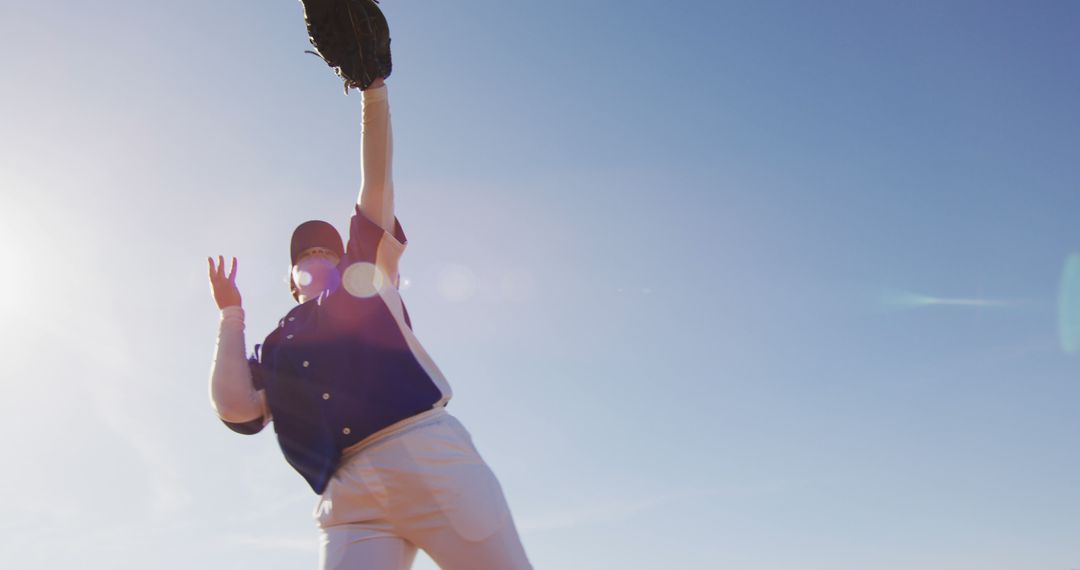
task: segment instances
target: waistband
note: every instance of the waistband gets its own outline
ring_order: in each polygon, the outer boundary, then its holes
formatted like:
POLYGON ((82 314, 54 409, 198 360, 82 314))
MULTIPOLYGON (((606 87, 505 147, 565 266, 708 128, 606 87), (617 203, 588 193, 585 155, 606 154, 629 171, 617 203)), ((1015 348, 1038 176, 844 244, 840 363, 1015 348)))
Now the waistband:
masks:
POLYGON ((399 421, 376 432, 343 450, 341 456, 343 462, 367 448, 425 425, 436 422, 448 414, 444 406, 442 405, 432 409, 399 421))

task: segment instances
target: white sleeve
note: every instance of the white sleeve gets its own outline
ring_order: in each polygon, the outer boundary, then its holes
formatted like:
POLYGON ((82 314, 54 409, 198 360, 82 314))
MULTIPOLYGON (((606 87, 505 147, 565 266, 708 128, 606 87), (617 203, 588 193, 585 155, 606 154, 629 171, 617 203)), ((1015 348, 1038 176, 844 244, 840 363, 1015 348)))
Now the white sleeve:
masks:
POLYGON ((255 390, 251 370, 245 353, 244 324, 244 312, 240 306, 232 306, 222 309, 214 358, 210 376, 210 392, 211 404, 220 419, 228 423, 243 423, 262 418, 264 426, 269 419, 264 390, 255 390))
POLYGON ((392 166, 393 144, 387 85, 372 88, 362 91, 362 128, 361 143, 362 165, 362 186, 358 203, 361 211, 373 222, 388 232, 394 233, 394 192, 392 176, 392 166))

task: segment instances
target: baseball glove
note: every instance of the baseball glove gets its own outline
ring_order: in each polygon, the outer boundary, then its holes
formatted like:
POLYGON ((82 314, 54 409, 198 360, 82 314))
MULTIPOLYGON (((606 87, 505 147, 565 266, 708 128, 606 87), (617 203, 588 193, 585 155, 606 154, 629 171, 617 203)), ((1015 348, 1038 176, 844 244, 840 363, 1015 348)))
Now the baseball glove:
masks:
POLYGON ((310 42, 317 50, 306 52, 319 56, 344 80, 345 94, 350 88, 365 89, 376 79, 389 76, 391 72, 390 37, 387 21, 377 5, 377 0, 301 0, 304 7, 304 15, 310 42))

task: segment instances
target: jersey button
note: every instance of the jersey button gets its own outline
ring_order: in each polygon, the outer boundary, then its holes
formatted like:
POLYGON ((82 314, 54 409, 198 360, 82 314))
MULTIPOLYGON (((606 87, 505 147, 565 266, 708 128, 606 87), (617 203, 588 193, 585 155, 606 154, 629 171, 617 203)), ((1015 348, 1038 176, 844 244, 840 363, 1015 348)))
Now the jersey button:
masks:
POLYGON ((310 363, 310 362, 305 360, 304 362, 303 360, 302 366, 306 368, 309 367, 310 363))
POLYGON ((328 393, 323 393, 322 398, 325 400, 329 400, 330 398, 330 394, 328 393))
POLYGON ((292 334, 288 334, 286 337, 286 339, 290 339, 294 338, 294 335, 292 334))
POLYGON ((342 431, 343 434, 347 435, 351 433, 351 431, 349 427, 345 427, 342 431))
POLYGON ((295 321, 295 317, 291 316, 289 318, 288 316, 288 321, 293 322, 291 321, 295 321))

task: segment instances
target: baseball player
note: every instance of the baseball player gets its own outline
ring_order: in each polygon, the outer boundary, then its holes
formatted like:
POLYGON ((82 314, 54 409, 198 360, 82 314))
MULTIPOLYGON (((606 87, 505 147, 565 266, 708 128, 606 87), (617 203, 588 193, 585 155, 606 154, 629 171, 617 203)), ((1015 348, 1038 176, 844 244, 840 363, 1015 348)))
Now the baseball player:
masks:
POLYGON ((398 262, 408 242, 394 211, 394 189, 391 175, 392 137, 386 78, 390 73, 389 34, 385 19, 372 0, 307 0, 304 13, 314 45, 345 80, 345 89, 359 88, 362 101, 362 184, 345 243, 330 223, 308 221, 295 228, 290 245, 292 294, 298 303, 248 358, 244 338, 244 311, 236 282, 237 262, 233 257, 228 271, 224 256, 208 259, 211 288, 221 316, 210 381, 211 404, 221 421, 240 434, 256 434, 272 421, 285 458, 319 496, 313 513, 320 530, 320 569, 409 569, 420 547, 442 568, 452 570, 511 570, 531 568, 497 478, 478 453, 465 427, 444 409, 452 396, 448 382, 415 336, 399 290, 398 262), (331 53, 329 27, 343 22, 354 52, 331 53))

